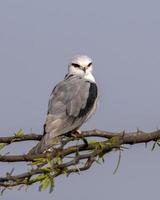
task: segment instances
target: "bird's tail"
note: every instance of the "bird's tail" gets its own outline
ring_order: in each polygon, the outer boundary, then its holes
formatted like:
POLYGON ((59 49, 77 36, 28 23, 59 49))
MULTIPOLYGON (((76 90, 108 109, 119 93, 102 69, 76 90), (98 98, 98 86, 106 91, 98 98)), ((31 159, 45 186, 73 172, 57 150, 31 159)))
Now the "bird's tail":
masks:
POLYGON ((50 134, 45 134, 42 138, 40 142, 38 142, 38 144, 31 149, 28 153, 28 155, 35 155, 42 154, 44 153, 58 143, 59 143, 59 138, 57 137, 51 139, 49 135, 50 134))

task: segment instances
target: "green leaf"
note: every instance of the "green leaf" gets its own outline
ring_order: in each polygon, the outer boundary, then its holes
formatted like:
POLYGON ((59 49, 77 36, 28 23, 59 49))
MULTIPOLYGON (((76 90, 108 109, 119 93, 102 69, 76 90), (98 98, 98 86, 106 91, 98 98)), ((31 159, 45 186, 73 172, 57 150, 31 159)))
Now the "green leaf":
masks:
POLYGON ((47 176, 45 179, 41 181, 39 188, 39 191, 43 191, 47 189, 50 185, 50 180, 47 176))
POLYGON ((43 191, 47 189, 48 187, 49 189, 50 194, 54 189, 54 181, 53 177, 49 176, 50 175, 45 175, 45 178, 41 181, 40 182, 39 191, 43 191))
POLYGON ((6 189, 7 188, 2 189, 0 192, 0 196, 3 196, 4 192, 6 189))
POLYGON ((3 143, 0 143, 0 150, 1 150, 8 144, 3 143))
POLYGON ((101 149, 105 148, 105 144, 103 142, 99 142, 99 145, 101 149))
POLYGON ((93 140, 92 141, 88 141, 88 144, 94 145, 97 144, 97 141, 93 140))
POLYGON ((32 160, 32 166, 35 166, 43 164, 46 162, 46 158, 35 158, 33 162, 32 160))
POLYGON ((37 177, 32 179, 32 182, 38 182, 43 180, 44 178, 45 180, 46 175, 41 175, 37 176, 37 177))
POLYGON ((15 133, 15 136, 16 138, 20 138, 24 136, 24 133, 22 129, 21 129, 15 133))
POLYGON ((106 146, 104 142, 99 142, 92 140, 93 141, 89 141, 88 143, 95 146, 96 149, 102 149, 106 147, 104 146, 106 146))
POLYGON ((50 186, 49 193, 52 193, 54 189, 55 184, 54 183, 54 178, 52 177, 50 177, 50 186))
POLYGON ((52 160, 54 164, 58 164, 58 165, 62 163, 62 158, 58 156, 56 157, 52 160))
POLYGON ((41 169, 44 173, 48 173, 52 172, 52 169, 49 167, 44 167, 46 168, 41 168, 41 169))

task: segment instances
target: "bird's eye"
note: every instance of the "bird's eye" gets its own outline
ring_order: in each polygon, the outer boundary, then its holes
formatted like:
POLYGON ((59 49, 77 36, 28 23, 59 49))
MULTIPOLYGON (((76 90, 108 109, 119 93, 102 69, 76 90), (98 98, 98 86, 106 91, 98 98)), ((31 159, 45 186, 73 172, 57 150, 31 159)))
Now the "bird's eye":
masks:
POLYGON ((80 68, 80 65, 76 63, 72 63, 72 67, 73 66, 76 68, 80 68))
POLYGON ((93 64, 91 63, 89 63, 88 66, 89 67, 93 64))

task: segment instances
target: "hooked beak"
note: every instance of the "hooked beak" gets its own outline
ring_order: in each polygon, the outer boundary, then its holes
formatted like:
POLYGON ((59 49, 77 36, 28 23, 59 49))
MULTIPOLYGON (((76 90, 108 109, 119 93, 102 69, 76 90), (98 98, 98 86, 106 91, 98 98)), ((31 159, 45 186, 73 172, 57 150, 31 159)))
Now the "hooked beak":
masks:
POLYGON ((86 68, 84 66, 82 69, 84 72, 85 74, 86 72, 86 68))

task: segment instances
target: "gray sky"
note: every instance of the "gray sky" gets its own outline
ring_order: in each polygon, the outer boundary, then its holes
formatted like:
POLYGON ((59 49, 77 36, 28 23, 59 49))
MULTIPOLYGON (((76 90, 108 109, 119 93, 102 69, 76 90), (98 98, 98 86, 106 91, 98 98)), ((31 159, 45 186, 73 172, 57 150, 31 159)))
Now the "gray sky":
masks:
MULTIPOLYGON (((159 110, 160 100, 159 86, 160 82, 160 11, 160 1, 156 0, 120 0, 95 1, 87 0, 76 1, 72 0, 63 1, 39 0, 0 0, 0 90, 1 94, 0 113, 0 136, 10 135, 21 128, 26 132, 32 130, 39 133, 42 129, 46 114, 49 95, 55 84, 62 79, 67 71, 67 65, 70 58, 76 54, 86 54, 92 57, 94 61, 94 72, 99 88, 99 107, 95 115, 82 129, 89 129, 98 128, 113 131, 133 131, 138 128, 148 131, 154 130, 160 126, 160 114, 159 110)), ((47 192, 39 193, 36 186, 31 187, 28 191, 8 191, 2 198, 6 200, 17 199, 15 200, 34 198, 41 200, 45 198, 58 200, 67 199, 73 200, 90 199, 94 200, 117 199, 129 200, 142 199, 149 200, 159 197, 159 171, 160 165, 159 150, 151 152, 151 144, 147 149, 142 145, 136 145, 123 153, 120 167, 117 174, 112 175, 118 158, 118 153, 112 153, 106 156, 105 165, 95 165, 90 170, 79 175, 72 175, 68 178, 63 177, 57 178, 55 190, 50 196, 47 192)), ((31 143, 24 143, 15 149, 15 145, 10 149, 15 153, 24 153, 31 147, 31 143)), ((0 164, 1 173, 5 169, 11 169, 14 165, 0 164)), ((18 170, 22 170, 24 166, 20 165, 18 170)))

